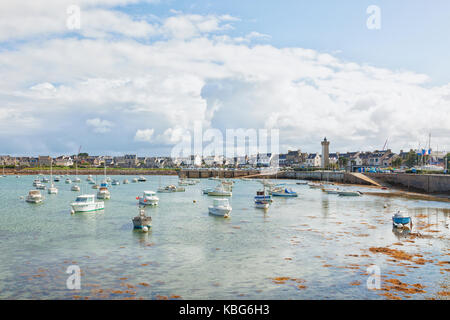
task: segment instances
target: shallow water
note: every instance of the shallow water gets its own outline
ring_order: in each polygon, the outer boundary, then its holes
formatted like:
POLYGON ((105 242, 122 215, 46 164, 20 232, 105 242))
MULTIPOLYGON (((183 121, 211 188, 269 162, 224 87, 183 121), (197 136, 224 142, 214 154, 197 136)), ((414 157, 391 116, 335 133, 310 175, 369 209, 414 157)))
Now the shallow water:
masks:
MULTIPOLYGON (((208 216, 208 206, 212 204, 212 198, 201 194, 202 188, 215 186, 216 181, 204 180, 194 186, 186 186, 186 193, 158 194, 160 201, 159 207, 145 209, 153 220, 152 229, 148 234, 133 230, 131 219, 138 214, 136 197, 146 190, 156 190, 159 185, 176 184, 177 177, 147 177, 147 182, 110 187, 112 198, 106 201, 103 212, 71 215, 69 205, 79 193, 70 191, 71 185, 64 183, 65 176, 57 185, 60 194, 50 196, 45 189, 41 191, 45 198, 42 204, 35 205, 27 203, 22 199, 32 188, 33 176, 0 178, 0 299, 111 299, 134 298, 155 299, 168 298, 198 299, 385 299, 384 290, 368 290, 367 285, 367 266, 376 265, 380 268, 382 281, 394 278, 408 284, 422 284, 425 288, 423 293, 394 292, 398 297, 415 299, 434 298, 437 292, 444 291, 449 281, 449 217, 450 207, 448 203, 371 196, 343 197, 325 194, 321 190, 295 184, 294 180, 284 181, 299 193, 299 197, 290 199, 276 198, 268 212, 253 208, 253 195, 262 187, 258 181, 236 181, 230 201, 233 209, 230 219, 208 216), (402 236, 392 228, 391 215, 398 210, 408 211, 414 219, 413 234, 418 232, 425 237, 402 236), (387 247, 415 254, 419 253, 428 261, 422 264, 393 259, 388 255, 370 252, 369 247, 387 247), (82 269, 81 290, 68 290, 66 268, 71 265, 77 265, 82 269)), ((82 176, 82 193, 96 193, 82 176)), ((133 176, 117 176, 121 182, 126 178, 132 180, 133 176)), ((344 187, 349 190, 365 188, 344 187)))

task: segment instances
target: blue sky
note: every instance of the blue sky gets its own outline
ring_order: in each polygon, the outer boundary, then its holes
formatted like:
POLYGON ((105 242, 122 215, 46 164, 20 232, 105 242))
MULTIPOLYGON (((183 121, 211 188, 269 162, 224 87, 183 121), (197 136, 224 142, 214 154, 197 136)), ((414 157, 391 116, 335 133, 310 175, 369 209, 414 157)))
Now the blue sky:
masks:
POLYGON ((202 14, 228 14, 241 19, 230 34, 241 36, 254 30, 271 36, 270 44, 279 47, 301 47, 314 49, 322 52, 337 53, 342 59, 394 69, 405 69, 429 75, 433 84, 444 84, 450 82, 450 60, 448 56, 450 49, 450 2, 445 0, 428 1, 412 0, 381 1, 377 0, 313 1, 285 0, 280 1, 264 0, 191 1, 162 1, 157 4, 139 4, 117 9, 131 14, 140 15, 145 12, 162 17, 170 15, 170 10, 179 10, 185 13, 202 14), (369 5, 377 5, 381 8, 382 26, 380 30, 370 30, 365 27, 368 16, 366 10, 369 5))
POLYGON ((280 151, 296 148, 316 153, 324 136, 332 141, 331 152, 380 149, 388 137, 390 148, 396 150, 423 147, 431 132, 433 149, 450 149, 450 62, 449 58, 450 2, 446 1, 335 1, 252 1, 78 0, 44 0, 34 1, 19 0, 0 4, 0 115, 0 154, 27 155, 73 153, 82 145, 84 151, 93 154, 137 153, 141 155, 168 155, 176 145, 186 140, 198 120, 205 129, 217 129, 224 133, 229 128, 280 129, 280 151), (67 7, 72 4, 80 5, 81 29, 67 30, 67 7), (369 30, 365 24, 369 16, 365 11, 372 4, 381 9, 381 30, 369 30))

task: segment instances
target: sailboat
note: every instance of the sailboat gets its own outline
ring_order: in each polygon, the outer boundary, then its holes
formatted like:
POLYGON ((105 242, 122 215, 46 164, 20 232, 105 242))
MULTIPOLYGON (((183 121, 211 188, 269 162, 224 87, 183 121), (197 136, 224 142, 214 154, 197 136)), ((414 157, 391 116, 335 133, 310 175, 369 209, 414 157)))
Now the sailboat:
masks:
POLYGON ((77 164, 78 160, 78 155, 75 161, 76 177, 73 181, 73 182, 78 183, 82 182, 81 181, 81 180, 78 176, 77 164))
POLYGON ((106 174, 106 162, 104 165, 104 179, 101 184, 99 190, 97 194, 97 198, 100 199, 110 199, 111 195, 107 187, 108 185, 106 174))
POLYGON ((55 186, 53 182, 52 167, 52 162, 51 160, 50 171, 50 178, 51 184, 49 188, 48 189, 48 193, 51 194, 56 194, 58 193, 58 189, 55 186))

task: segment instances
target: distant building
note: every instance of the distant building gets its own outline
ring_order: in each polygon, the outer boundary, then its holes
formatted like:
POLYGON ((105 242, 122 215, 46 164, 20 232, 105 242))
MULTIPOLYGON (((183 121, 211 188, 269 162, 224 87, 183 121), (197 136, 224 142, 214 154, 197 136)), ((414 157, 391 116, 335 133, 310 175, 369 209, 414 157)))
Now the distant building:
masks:
POLYGON ((54 162, 54 165, 59 166, 72 166, 74 164, 72 158, 68 156, 60 156, 56 158, 55 158, 53 162, 54 162))
POLYGON ((309 154, 306 160, 306 166, 309 167, 320 167, 321 165, 321 156, 317 153, 311 153, 313 154, 309 154))
POLYGON ((53 161, 52 157, 48 156, 39 156, 38 159, 38 165, 41 166, 49 166, 51 165, 53 161))

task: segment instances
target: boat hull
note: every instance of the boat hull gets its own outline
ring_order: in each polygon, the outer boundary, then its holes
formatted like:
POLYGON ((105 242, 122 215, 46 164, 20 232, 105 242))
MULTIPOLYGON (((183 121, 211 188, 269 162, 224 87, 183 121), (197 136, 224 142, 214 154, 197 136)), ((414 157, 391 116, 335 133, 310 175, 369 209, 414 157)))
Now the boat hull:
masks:
POLYGON ((226 218, 230 216, 232 209, 228 207, 217 207, 211 206, 208 208, 209 214, 226 218))
POLYGON ((152 199, 146 199, 140 198, 139 200, 139 204, 145 206, 154 206, 158 205, 159 201, 160 200, 152 199))
POLYGON ((95 202, 97 203, 83 204, 74 204, 76 203, 71 204, 71 206, 72 210, 76 213, 82 213, 99 211, 104 209, 104 203, 102 202, 95 202))

